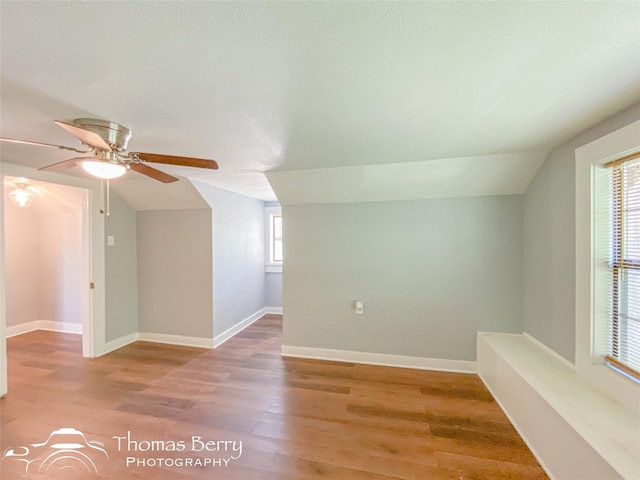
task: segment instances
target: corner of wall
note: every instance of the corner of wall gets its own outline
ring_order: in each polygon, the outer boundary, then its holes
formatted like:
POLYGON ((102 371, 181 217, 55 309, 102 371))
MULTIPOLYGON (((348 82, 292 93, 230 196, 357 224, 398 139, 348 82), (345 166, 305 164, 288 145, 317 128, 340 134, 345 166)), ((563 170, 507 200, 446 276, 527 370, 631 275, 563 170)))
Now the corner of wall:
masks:
POLYGON ((196 181, 194 185, 212 210, 213 260, 213 329, 215 338, 243 323, 245 319, 264 308, 266 304, 264 230, 264 213, 265 205, 263 201, 196 181))
POLYGON ((111 197, 111 206, 112 214, 105 223, 105 233, 107 237, 106 247, 106 304, 105 339, 107 343, 126 335, 130 335, 138 331, 138 281, 137 258, 137 229, 136 212, 124 199, 112 192, 111 197))
POLYGON ((569 361, 575 362, 575 214, 575 149, 640 119, 640 103, 637 103, 577 135, 551 151, 524 193, 523 206, 523 285, 524 330, 569 361))

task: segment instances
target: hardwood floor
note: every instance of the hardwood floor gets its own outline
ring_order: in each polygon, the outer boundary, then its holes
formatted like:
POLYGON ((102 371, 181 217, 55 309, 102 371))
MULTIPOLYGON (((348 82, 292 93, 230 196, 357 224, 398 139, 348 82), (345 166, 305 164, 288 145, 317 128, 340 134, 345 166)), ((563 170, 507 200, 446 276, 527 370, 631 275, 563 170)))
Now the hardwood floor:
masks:
POLYGON ((47 440, 53 431, 63 428, 80 430, 88 440, 104 443, 74 447, 80 437, 69 430, 58 432, 48 443, 59 443, 47 451, 59 456, 61 449, 69 454, 58 462, 36 460, 29 465, 28 478, 91 478, 83 470, 91 457, 101 478, 171 480, 204 479, 232 480, 391 479, 429 480, 544 479, 546 475, 477 376, 285 358, 279 356, 282 341, 280 316, 267 315, 216 350, 211 350, 138 342, 97 359, 81 358, 80 336, 39 331, 8 339, 9 373, 9 394, 0 401, 0 448, 4 453, 0 473, 2 479, 22 478, 28 463, 17 459, 42 459, 46 446, 31 447, 47 440), (36 474, 37 468, 51 466, 46 473, 36 474))

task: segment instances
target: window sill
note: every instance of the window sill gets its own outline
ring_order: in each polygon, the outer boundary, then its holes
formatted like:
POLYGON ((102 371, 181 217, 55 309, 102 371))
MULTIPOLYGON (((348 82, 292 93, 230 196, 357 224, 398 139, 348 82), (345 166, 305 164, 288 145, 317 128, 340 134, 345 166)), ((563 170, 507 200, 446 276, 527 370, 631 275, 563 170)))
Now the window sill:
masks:
POLYGON ((282 273, 282 264, 266 264, 265 267, 265 272, 268 273, 282 273))

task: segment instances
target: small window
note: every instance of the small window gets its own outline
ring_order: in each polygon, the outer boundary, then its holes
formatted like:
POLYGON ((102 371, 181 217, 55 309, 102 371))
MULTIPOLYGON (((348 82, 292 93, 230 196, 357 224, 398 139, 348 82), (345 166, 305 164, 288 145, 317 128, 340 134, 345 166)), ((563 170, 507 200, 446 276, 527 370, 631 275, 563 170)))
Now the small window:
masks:
POLYGON ((265 206, 264 213, 264 231, 265 273, 282 273, 284 253, 283 250, 283 223, 282 210, 280 206, 265 206))
POLYGON ((282 223, 282 215, 270 215, 271 233, 271 263, 283 263, 283 246, 282 223))

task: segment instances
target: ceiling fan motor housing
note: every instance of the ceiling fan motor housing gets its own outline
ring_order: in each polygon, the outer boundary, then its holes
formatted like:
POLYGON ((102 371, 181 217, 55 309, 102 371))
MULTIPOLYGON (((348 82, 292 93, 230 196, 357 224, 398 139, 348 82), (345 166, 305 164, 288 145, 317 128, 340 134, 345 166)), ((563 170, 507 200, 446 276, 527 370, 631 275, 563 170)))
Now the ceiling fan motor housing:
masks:
POLYGON ((87 130, 97 134, 117 152, 122 152, 126 149, 132 134, 131 130, 119 124, 113 122, 89 118, 79 118, 73 120, 73 125, 87 130))

